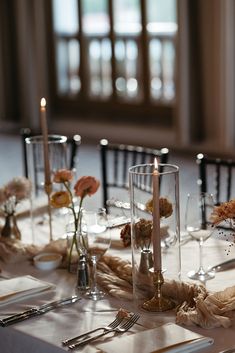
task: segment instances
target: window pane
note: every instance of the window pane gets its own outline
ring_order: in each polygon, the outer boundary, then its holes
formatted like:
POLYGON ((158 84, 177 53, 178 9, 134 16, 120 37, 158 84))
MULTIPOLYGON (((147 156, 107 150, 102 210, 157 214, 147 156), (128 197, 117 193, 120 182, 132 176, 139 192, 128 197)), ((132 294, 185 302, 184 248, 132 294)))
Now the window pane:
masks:
POLYGON ((57 60, 57 76, 58 80, 57 84, 58 88, 58 93, 62 95, 67 95, 65 94, 73 95, 79 92, 81 84, 80 79, 78 75, 79 69, 79 45, 78 41, 73 39, 71 40, 66 40, 60 39, 57 43, 57 50, 56 54, 57 60))
POLYGON ((94 34, 106 34, 109 32, 110 28, 108 12, 107 5, 107 0, 84 0, 83 3, 83 30, 85 34, 89 33, 94 34))
POLYGON ((117 91, 117 95, 122 99, 129 100, 140 98, 140 87, 137 67, 140 67, 139 45, 138 45, 142 27, 141 23, 140 0, 113 0, 114 12, 114 21, 115 39, 116 37, 115 46, 116 72, 116 76, 115 86, 117 91))
POLYGON ((95 97, 99 97, 100 99, 105 98, 110 96, 112 92, 111 67, 111 44, 109 39, 94 39, 89 41, 89 78, 90 84, 89 95, 95 97))
POLYGON ((170 100, 174 98, 175 94, 174 73, 175 54, 175 50, 172 42, 168 40, 167 39, 164 43, 163 48, 163 98, 167 100, 170 100))
POLYGON ((118 96, 126 99, 137 98, 140 92, 139 87, 139 83, 137 77, 138 49, 136 41, 130 39, 124 40, 117 40, 115 47, 116 68, 117 72, 116 87, 118 96))
POLYGON ((162 77, 162 63, 161 59, 162 55, 162 45, 160 40, 158 39, 152 39, 150 42, 149 46, 150 70, 150 75, 151 79, 150 83, 151 89, 151 94, 153 98, 157 98, 157 99, 161 98, 162 94, 162 84, 163 86, 162 77))
POLYGON ((148 23, 153 25, 159 23, 167 25, 171 24, 175 26, 176 22, 176 0, 148 0, 147 3, 147 13, 148 23))
POLYGON ((58 34, 76 34, 78 31, 79 26, 78 15, 77 0, 53 0, 53 13, 54 31, 58 34))
POLYGON ((140 1, 138 0, 115 0, 113 1, 114 11, 114 28, 115 32, 120 33, 139 33, 141 30, 141 24, 140 5, 140 1))
POLYGON ((175 60, 175 37, 177 29, 176 6, 176 0, 147 0, 147 29, 149 45, 149 60, 150 82, 150 93, 153 100, 163 100, 168 101, 174 99, 175 95, 175 84, 174 80, 175 60))

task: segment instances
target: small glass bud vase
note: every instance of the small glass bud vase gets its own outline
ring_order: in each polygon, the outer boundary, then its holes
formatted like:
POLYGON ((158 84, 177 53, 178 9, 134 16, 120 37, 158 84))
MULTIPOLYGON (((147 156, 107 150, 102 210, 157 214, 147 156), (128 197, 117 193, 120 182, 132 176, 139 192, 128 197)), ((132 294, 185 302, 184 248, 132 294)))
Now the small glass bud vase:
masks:
POLYGON ((6 215, 5 219, 5 223, 1 231, 1 236, 3 237, 10 238, 21 239, 21 233, 18 227, 17 223, 17 219, 15 213, 6 215))
MULTIPOLYGON (((79 252, 76 246, 73 242, 74 242, 74 232, 67 232, 67 264, 68 272, 76 274, 77 272, 78 265, 79 261, 79 252)), ((78 240, 78 235, 77 234, 75 235, 77 242, 78 240)))
POLYGON ((74 219, 69 217, 72 215, 68 214, 69 218, 68 222, 66 226, 67 247, 67 266, 68 272, 75 274, 77 273, 77 271, 79 260, 79 255, 80 257, 78 245, 79 239, 79 231, 75 229, 77 228, 75 226, 74 219))
POLYGON ((180 280, 181 267, 180 250, 180 233, 179 210, 179 190, 178 167, 170 164, 160 164, 157 170, 158 194, 153 194, 153 173, 155 168, 153 164, 144 164, 131 167, 129 171, 130 200, 131 204, 131 226, 132 230, 131 234, 132 254, 133 280, 133 293, 135 301, 138 306, 142 304, 145 300, 153 297, 155 290, 153 278, 154 252, 157 248, 153 248, 153 220, 154 204, 159 203, 159 226, 160 248, 157 254, 161 256, 161 270, 165 281, 172 280, 180 280), (152 198, 157 196, 157 201, 152 198))
MULTIPOLYGON (((87 277, 88 277, 87 265, 86 258, 85 253, 86 255, 86 248, 85 244, 86 240, 86 234, 82 228, 82 223, 79 223, 78 230, 75 229, 75 224, 73 219, 71 219, 67 225, 66 227, 67 243, 67 266, 69 273, 73 273, 78 275, 77 271, 78 271, 79 266, 83 265, 86 266, 86 274, 83 275, 87 277)), ((88 282, 88 280, 85 281, 88 282)))

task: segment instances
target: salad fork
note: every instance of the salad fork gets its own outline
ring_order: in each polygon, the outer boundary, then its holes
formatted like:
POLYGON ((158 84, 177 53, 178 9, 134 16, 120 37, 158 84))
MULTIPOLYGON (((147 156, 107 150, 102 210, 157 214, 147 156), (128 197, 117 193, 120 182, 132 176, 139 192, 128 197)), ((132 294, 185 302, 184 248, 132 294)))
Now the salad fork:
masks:
POLYGON ((107 326, 99 327, 95 329, 88 331, 80 335, 62 341, 62 344, 66 346, 73 342, 89 335, 100 330, 104 330, 104 332, 113 330, 114 329, 123 321, 123 317, 117 315, 115 319, 109 324, 107 326))
POLYGON ((123 333, 130 329, 138 320, 140 316, 137 314, 133 314, 128 320, 123 323, 119 324, 116 328, 109 330, 90 338, 84 340, 73 344, 71 345, 69 345, 69 349, 72 350, 78 347, 82 346, 95 340, 111 332, 122 333, 123 333))

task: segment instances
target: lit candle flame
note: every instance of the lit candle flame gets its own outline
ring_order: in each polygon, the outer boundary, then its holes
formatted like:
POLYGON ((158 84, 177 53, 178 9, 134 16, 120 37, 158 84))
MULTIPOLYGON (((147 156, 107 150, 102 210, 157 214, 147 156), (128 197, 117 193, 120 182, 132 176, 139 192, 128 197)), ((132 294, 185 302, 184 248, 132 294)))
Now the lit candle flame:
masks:
POLYGON ((158 162, 156 156, 154 159, 154 166, 155 170, 158 170, 158 162))
POLYGON ((46 99, 44 98, 42 98, 40 104, 42 108, 45 108, 46 106, 46 99))

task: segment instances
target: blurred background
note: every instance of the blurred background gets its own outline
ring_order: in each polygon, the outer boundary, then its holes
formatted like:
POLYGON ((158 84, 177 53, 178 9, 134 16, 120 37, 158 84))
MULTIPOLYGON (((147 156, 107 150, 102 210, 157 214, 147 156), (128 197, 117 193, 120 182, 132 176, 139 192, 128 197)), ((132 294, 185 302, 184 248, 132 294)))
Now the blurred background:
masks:
POLYGON ((19 131, 24 127, 30 127, 35 133, 40 132, 40 99, 45 96, 47 103, 48 132, 70 135, 77 133, 82 137, 80 160, 83 173, 99 174, 99 157, 96 148, 101 138, 107 138, 110 142, 125 143, 157 148, 166 147, 170 149, 170 161, 182 166, 182 185, 196 186, 197 175, 195 163, 195 155, 200 152, 216 156, 234 157, 235 152, 234 105, 235 85, 234 52, 235 34, 235 6, 233 0, 0 0, 0 114, 1 164, 4 168, 0 178, 3 183, 11 175, 21 173, 22 167, 19 131))
POLYGON ((83 142, 97 142, 100 138, 105 137, 117 142, 124 142, 155 147, 166 146, 174 150, 234 155, 234 55, 234 15, 234 0, 128 0, 0 0, 0 75, 0 131, 18 133, 20 127, 29 127, 35 130, 39 130, 39 107, 41 97, 46 97, 47 103, 49 131, 70 133, 79 132, 82 136, 83 142))

